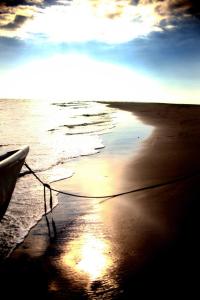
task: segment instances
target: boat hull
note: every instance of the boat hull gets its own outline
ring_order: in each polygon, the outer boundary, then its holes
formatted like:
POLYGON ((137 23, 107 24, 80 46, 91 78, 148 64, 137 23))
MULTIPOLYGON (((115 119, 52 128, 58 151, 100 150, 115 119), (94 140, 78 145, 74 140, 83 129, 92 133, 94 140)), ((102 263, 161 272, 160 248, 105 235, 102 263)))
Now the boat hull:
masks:
POLYGON ((29 147, 27 146, 19 150, 8 152, 0 157, 0 220, 1 220, 5 213, 10 202, 11 197, 15 187, 21 169, 23 165, 27 155, 29 151, 29 147))

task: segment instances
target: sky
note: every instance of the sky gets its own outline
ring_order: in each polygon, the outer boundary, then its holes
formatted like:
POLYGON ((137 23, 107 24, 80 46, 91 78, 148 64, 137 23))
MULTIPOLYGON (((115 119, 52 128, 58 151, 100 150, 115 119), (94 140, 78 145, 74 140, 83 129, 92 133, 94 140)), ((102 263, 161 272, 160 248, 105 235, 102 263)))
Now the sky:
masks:
POLYGON ((196 0, 191 1, 185 0, 70 0, 0 0, 0 98, 54 99, 59 100, 105 100, 128 101, 171 102, 178 103, 200 103, 200 3, 196 0))

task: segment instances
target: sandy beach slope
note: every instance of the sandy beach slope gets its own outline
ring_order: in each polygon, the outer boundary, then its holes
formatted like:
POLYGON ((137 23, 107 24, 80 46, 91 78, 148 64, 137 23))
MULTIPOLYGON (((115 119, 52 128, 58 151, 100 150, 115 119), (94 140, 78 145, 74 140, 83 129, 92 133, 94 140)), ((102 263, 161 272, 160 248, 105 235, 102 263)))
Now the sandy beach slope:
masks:
MULTIPOLYGON (((1 264, 1 282, 5 295, 4 299, 9 299, 17 296, 21 299, 135 299, 146 299, 151 296, 155 299, 179 299, 184 296, 191 300, 198 293, 197 280, 197 262, 199 257, 198 238, 199 234, 200 164, 199 156, 200 150, 200 106, 144 103, 118 103, 108 104, 122 110, 131 112, 145 124, 150 125, 154 127, 152 134, 141 143, 141 147, 135 151, 131 152, 125 157, 106 149, 96 156, 88 157, 77 162, 77 175, 57 185, 68 190, 91 194, 95 192, 101 194, 114 193, 171 181, 176 182, 143 191, 103 200, 98 199, 85 201, 68 197, 60 196, 58 205, 54 211, 54 220, 56 228, 56 232, 51 228, 51 238, 48 234, 45 217, 30 233, 23 244, 18 247, 7 261, 1 264), (76 200, 76 207, 71 209, 72 205, 76 200), (103 174, 103 179, 98 176, 103 174)), ((51 218, 49 222, 51 227, 51 218)))

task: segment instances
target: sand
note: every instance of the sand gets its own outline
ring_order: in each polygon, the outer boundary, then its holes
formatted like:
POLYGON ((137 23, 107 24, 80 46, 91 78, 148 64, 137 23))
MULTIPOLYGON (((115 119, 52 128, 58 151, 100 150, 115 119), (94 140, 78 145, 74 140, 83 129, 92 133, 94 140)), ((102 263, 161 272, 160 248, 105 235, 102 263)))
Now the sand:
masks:
POLYGON ((197 283, 199 250, 198 246, 199 200, 200 162, 199 158, 200 142, 200 106, 144 103, 112 103, 111 106, 131 112, 146 124, 153 126, 154 130, 150 137, 143 141, 140 149, 135 150, 127 156, 118 155, 116 150, 114 156, 111 150, 103 151, 97 155, 80 160, 77 164, 78 174, 66 182, 58 183, 57 187, 64 187, 67 183, 67 190, 90 194, 96 193, 100 195, 113 193, 175 180, 174 183, 151 189, 108 199, 85 200, 78 198, 60 196, 59 204, 53 211, 54 224, 49 214, 48 218, 49 230, 45 218, 31 231, 25 240, 13 253, 7 261, 1 263, 1 279, 2 291, 6 294, 0 299, 8 299, 16 297, 23 299, 39 298, 44 299, 144 299, 151 297, 158 299, 169 299, 186 297, 190 299, 197 297, 198 289, 197 283), (175 181, 182 176, 187 176, 183 180, 175 181), (76 200, 76 207, 71 208, 76 200))

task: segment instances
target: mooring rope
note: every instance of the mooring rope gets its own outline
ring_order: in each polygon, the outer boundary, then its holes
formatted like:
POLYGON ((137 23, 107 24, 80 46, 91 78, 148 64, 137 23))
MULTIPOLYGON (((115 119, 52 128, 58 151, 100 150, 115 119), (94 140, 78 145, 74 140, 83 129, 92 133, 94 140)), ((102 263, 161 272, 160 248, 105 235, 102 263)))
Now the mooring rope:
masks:
POLYGON ((84 195, 80 195, 68 192, 67 192, 53 188, 50 184, 43 182, 39 176, 35 173, 29 165, 25 162, 24 164, 26 167, 35 178, 43 185, 44 189, 44 196, 45 214, 47 210, 46 201, 46 189, 48 189, 50 193, 50 208, 52 213, 52 207, 53 203, 52 196, 52 191, 66 195, 80 198, 97 199, 108 199, 128 194, 152 189, 157 188, 164 186, 173 184, 190 178, 195 177, 200 175, 199 171, 195 173, 186 175, 180 176, 171 180, 151 185, 145 186, 127 191, 119 193, 108 195, 98 196, 92 195, 94 196, 84 195))

